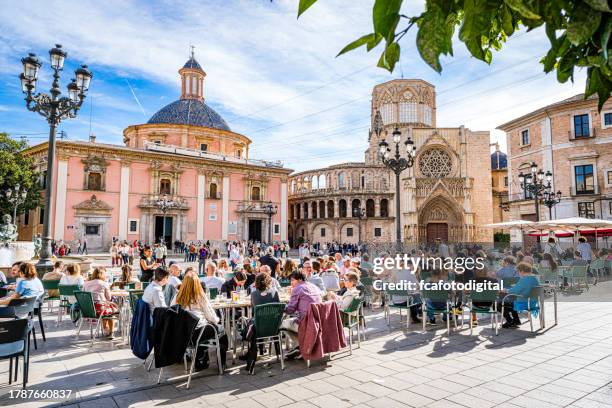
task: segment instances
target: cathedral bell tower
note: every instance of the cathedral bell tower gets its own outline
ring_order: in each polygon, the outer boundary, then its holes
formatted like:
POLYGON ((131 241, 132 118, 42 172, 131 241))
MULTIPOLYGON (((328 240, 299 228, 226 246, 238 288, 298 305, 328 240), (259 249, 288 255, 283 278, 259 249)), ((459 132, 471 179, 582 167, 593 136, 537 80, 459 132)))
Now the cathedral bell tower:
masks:
POLYGON ((204 100, 204 91, 203 93, 204 79, 206 74, 194 57, 194 50, 192 45, 190 58, 182 68, 178 71, 181 77, 181 99, 196 99, 202 101, 204 100))

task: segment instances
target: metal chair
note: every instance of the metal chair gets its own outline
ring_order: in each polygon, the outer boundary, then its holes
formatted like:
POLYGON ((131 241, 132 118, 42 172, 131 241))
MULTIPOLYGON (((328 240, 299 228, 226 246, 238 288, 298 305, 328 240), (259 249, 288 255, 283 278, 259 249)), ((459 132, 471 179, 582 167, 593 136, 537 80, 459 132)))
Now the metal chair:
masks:
MULTIPOLYGON (((200 339, 208 325, 204 325, 200 330, 196 342, 191 342, 187 347, 191 354, 192 358, 187 381, 186 388, 189 389, 192 375, 195 367, 197 350, 198 348, 203 347, 207 349, 212 348, 216 349, 217 362, 219 375, 223 375, 223 369, 221 361, 221 355, 219 337, 219 333, 216 326, 212 326, 215 333, 214 338, 205 340, 200 339)), ((160 383, 163 369, 162 367, 159 374, 158 383, 160 383)), ((184 358, 185 365, 187 364, 186 355, 184 358)))
POLYGON ((373 303, 372 305, 373 297, 373 278, 369 277, 362 277, 361 276, 360 281, 364 288, 363 293, 363 303, 366 304, 370 306, 370 310, 373 310, 373 303))
POLYGON ((360 318, 359 314, 361 305, 364 299, 356 296, 352 301, 350 305, 345 309, 340 311, 342 318, 343 327, 349 329, 349 351, 352 356, 353 335, 353 331, 356 326, 357 332, 357 338, 358 346, 360 347, 361 336, 360 323, 360 318))
POLYGON ((533 326, 532 312, 539 312, 540 324, 541 328, 545 327, 544 326, 544 321, 543 310, 541 310, 540 305, 541 300, 543 292, 543 286, 536 286, 531 289, 529 296, 525 297, 515 294, 508 294, 503 298, 502 303, 502 316, 505 310, 506 300, 514 299, 514 310, 518 313, 525 311, 527 311, 530 324, 530 328, 532 333, 534 331, 533 326), (525 301, 526 307, 517 309, 516 300, 521 300, 525 301))
POLYGON ((29 326, 28 319, 20 319, 0 321, 0 359, 9 359, 9 386, 13 382, 13 359, 15 359, 14 381, 17 381, 19 358, 21 355, 23 358, 23 388, 25 388, 28 380, 29 366, 29 326))
POLYGON ((50 303, 55 300, 60 301, 60 296, 59 294, 55 296, 49 296, 48 294, 50 290, 54 290, 58 292, 59 280, 41 280, 42 284, 45 291, 44 299, 42 299, 43 302, 48 301, 47 305, 49 312, 52 308, 50 303))
POLYGON ((61 313, 65 310, 70 311, 74 303, 70 302, 70 298, 74 297, 74 291, 78 291, 82 288, 78 285, 58 285, 60 301, 58 308, 58 314, 57 321, 58 325, 61 322, 63 313, 61 313))
POLYGON ((81 320, 76 335, 78 340, 78 338, 84 321, 89 321, 90 325, 90 332, 91 340, 90 347, 93 347, 94 342, 99 332, 102 321, 110 319, 118 320, 119 312, 117 312, 107 315, 102 314, 98 315, 96 312, 92 294, 91 292, 79 291, 75 291, 74 293, 81 311, 81 320), (92 330, 92 324, 95 320, 96 324, 95 334, 92 330))
MULTIPOLYGON (((266 303, 268 304, 257 305, 253 311, 253 321, 256 339, 255 340, 256 346, 267 344, 278 344, 278 350, 281 354, 277 354, 277 360, 280 360, 281 370, 284 370, 284 351, 282 347, 283 333, 281 326, 285 305, 282 303, 266 303)), ((255 363, 249 373, 254 374, 255 363)))
POLYGON ((570 268, 568 277, 571 281, 571 286, 574 287, 578 283, 583 282, 588 292, 589 288, 588 275, 588 265, 574 265, 570 268))
POLYGON ((424 334, 426 331, 426 321, 428 318, 428 311, 434 314, 447 314, 447 333, 450 337, 450 291, 444 290, 422 289, 421 294, 423 309, 423 315, 422 322, 424 334), (428 305, 427 299, 433 302, 441 303, 444 302, 445 306, 439 307, 428 305))
POLYGON ((421 301, 415 301, 416 298, 418 298, 418 293, 413 293, 406 290, 385 290, 383 296, 385 296, 384 315, 387 319, 387 325, 390 326, 390 313, 391 309, 395 309, 399 310, 400 323, 402 319, 402 310, 407 310, 407 322, 406 329, 410 329, 410 307, 419 305, 421 301), (394 304, 392 300, 394 296, 407 297, 406 304, 394 304))
MULTIPOLYGON (((489 314, 491 317, 491 326, 495 331, 495 335, 498 335, 498 325, 497 316, 498 312, 497 307, 497 300, 499 292, 498 290, 487 290, 479 291, 471 290, 468 301, 466 305, 470 312, 471 313, 489 314), (489 302, 492 304, 488 307, 485 307, 474 305, 474 302, 489 302)), ((470 317, 470 336, 473 332, 473 321, 470 317)))

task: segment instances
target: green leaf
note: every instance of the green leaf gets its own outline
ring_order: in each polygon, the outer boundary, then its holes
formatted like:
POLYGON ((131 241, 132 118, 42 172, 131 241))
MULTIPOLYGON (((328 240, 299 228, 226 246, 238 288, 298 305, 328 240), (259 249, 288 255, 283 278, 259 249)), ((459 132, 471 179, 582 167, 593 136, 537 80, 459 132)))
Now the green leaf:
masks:
POLYGON ((569 79, 573 81, 573 77, 574 67, 576 63, 576 56, 574 51, 570 50, 561 57, 557 64, 557 78, 560 83, 565 83, 569 79))
POLYGON ((612 17, 608 15, 606 23, 600 35, 600 39, 602 52, 604 57, 607 62, 608 58, 608 44, 610 36, 612 32, 612 17))
POLYGON ((376 34, 372 33, 363 36, 347 45, 338 53, 336 57, 362 46, 368 43, 376 38, 376 34))
POLYGON ((577 4, 573 14, 571 14, 567 29, 567 37, 573 45, 579 45, 589 41, 595 32, 596 32, 601 20, 601 12, 593 9, 584 3, 583 2, 577 4))
POLYGON ((400 19, 399 12, 403 0, 376 0, 373 9, 373 24, 375 33, 379 33, 385 38, 387 43, 392 43, 395 35, 395 30, 400 19))
POLYGON ((537 0, 504 0, 505 3, 511 8, 517 12, 523 17, 528 19, 535 20, 542 18, 538 13, 537 8, 537 0))
POLYGON ((393 71, 395 65, 399 59, 400 55, 400 45, 394 42, 387 45, 380 58, 377 65, 379 67, 384 68, 391 72, 393 71))
POLYGON ((598 109, 600 112, 604 104, 609 98, 612 91, 612 82, 605 78, 601 73, 599 68, 590 67, 587 72, 587 80, 585 90, 585 99, 594 94, 597 93, 599 97, 598 105, 598 109))
POLYGON ((315 3, 316 3, 317 0, 301 0, 299 1, 298 12, 298 18, 315 3))
POLYGON ((368 41, 367 44, 367 49, 368 53, 370 51, 378 45, 383 38, 383 36, 379 33, 374 33, 374 38, 368 41))
POLYGON ((587 4, 591 6, 593 9, 606 12, 612 12, 612 9, 609 7, 608 0, 584 0, 587 4))
POLYGON ((466 46, 473 56, 485 62, 487 57, 483 45, 489 43, 489 38, 497 36, 493 29, 493 22, 496 21, 499 5, 498 1, 490 0, 465 0, 464 5, 463 23, 459 32, 459 39, 464 42, 466 46))
POLYGON ((504 5, 502 9, 502 25, 503 29, 507 36, 511 36, 513 33, 515 29, 515 25, 514 23, 511 9, 506 5, 504 5))
POLYGON ((424 12, 418 22, 419 28, 416 39, 417 47, 421 56, 426 63, 439 73, 442 69, 439 60, 441 54, 448 55, 452 55, 452 39, 457 19, 454 13, 447 15, 445 10, 439 4, 432 1, 428 1, 426 13, 424 12))

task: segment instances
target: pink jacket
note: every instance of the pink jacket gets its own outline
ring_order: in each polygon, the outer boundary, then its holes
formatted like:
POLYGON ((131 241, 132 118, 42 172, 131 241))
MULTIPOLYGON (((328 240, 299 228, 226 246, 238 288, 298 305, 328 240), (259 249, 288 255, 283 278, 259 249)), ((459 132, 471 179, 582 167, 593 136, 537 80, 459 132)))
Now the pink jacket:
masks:
POLYGON ((315 303, 311 304, 307 315, 301 320, 298 332, 300 352, 305 360, 321 359, 326 353, 336 352, 347 346, 346 338, 344 333, 341 316, 337 306, 335 302, 330 301, 323 303, 315 303))

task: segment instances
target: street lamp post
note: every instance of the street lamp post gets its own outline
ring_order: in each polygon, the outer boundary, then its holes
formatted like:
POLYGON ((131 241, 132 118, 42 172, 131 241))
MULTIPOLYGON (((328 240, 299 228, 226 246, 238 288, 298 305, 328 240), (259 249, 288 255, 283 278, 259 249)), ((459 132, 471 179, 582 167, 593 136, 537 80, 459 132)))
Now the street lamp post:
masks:
POLYGON ((366 213, 365 209, 364 209, 360 207, 358 208, 354 208, 353 213, 353 217, 357 217, 358 219, 358 245, 362 244, 361 243, 361 222, 362 218, 364 218, 366 213))
POLYGON ((401 237, 401 225, 400 214, 401 210, 400 201, 400 175, 402 171, 413 166, 416 155, 416 147, 409 135, 405 142, 406 158, 400 156, 400 148, 401 134, 400 130, 396 127, 392 134, 393 141, 395 145, 395 154, 391 157, 391 150, 388 144, 384 139, 379 142, 379 154, 381 155, 382 163, 388 168, 392 170, 395 174, 395 189, 396 209, 395 213, 396 219, 396 242, 397 252, 401 251, 402 246, 401 237))
POLYGON ((49 51, 50 57, 50 65, 53 70, 53 81, 49 94, 43 93, 35 93, 38 72, 42 64, 35 54, 31 53, 21 60, 23 67, 23 72, 20 76, 22 91, 25 95, 26 106, 28 110, 38 113, 46 119, 50 127, 49 136, 49 145, 47 155, 47 165, 45 203, 42 244, 37 268, 41 273, 53 267, 51 260, 52 253, 51 248, 50 224, 51 216, 50 211, 54 189, 53 180, 56 140, 56 129, 61 120, 67 118, 75 118, 85 98, 93 74, 83 65, 75 71, 75 77, 67 87, 67 97, 61 97, 60 82, 60 71, 62 71, 67 53, 57 44, 49 51))
POLYGON ((549 209, 549 217, 552 218, 552 207, 560 202, 561 194, 560 190, 556 193, 552 192, 552 185, 551 183, 553 175, 550 171, 544 172, 541 168, 539 171, 536 162, 532 162, 530 168, 530 174, 523 174, 521 171, 518 176, 521 188, 525 191, 530 193, 534 201, 536 217, 536 221, 540 221, 539 203, 541 198, 549 199, 547 204, 545 203, 549 209))
POLYGON ((169 210, 175 206, 175 202, 168 198, 168 194, 164 194, 161 198, 157 200, 156 205, 159 208, 163 215, 162 226, 162 242, 166 247, 166 215, 169 210))
POLYGON ((27 190, 21 188, 20 184, 16 184, 13 189, 9 189, 5 191, 5 195, 8 202, 12 204, 13 208, 13 224, 17 224, 16 220, 18 207, 25 202, 27 195, 27 190))
POLYGON ((544 191, 543 196, 543 203, 549 210, 549 220, 552 220, 552 209, 556 204, 560 203, 562 194, 561 191, 557 191, 556 193, 549 188, 548 190, 544 191))
POLYGON ((268 217, 268 244, 269 246, 272 242, 272 216, 277 213, 278 206, 269 201, 269 202, 263 205, 262 207, 264 212, 268 217))

